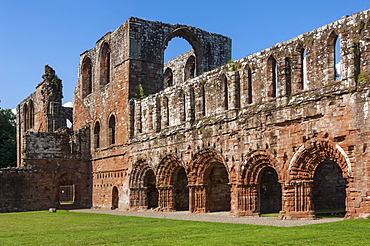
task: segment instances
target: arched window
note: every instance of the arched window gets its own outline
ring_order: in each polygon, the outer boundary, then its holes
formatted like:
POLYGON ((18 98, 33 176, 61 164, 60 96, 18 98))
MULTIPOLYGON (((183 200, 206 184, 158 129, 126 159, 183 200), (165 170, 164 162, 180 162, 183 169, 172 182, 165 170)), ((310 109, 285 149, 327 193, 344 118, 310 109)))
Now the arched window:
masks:
POLYGON ((228 102, 229 101, 228 96, 229 96, 228 93, 228 82, 226 76, 223 74, 221 77, 221 85, 223 89, 223 91, 224 97, 222 106, 223 106, 225 110, 228 110, 229 107, 228 102))
POLYGON ((163 84, 164 88, 165 88, 169 87, 173 85, 173 73, 171 68, 167 68, 165 71, 164 76, 164 80, 163 84))
POLYGON ((89 57, 85 57, 82 64, 82 97, 84 98, 88 95, 92 93, 92 63, 89 57))
POLYGON ((300 89, 304 90, 308 89, 307 69, 307 54, 305 49, 302 49, 301 54, 300 60, 301 66, 301 72, 300 85, 300 89))
POLYGON ((184 73, 185 73, 184 80, 185 81, 189 79, 194 78, 195 74, 196 64, 195 65, 196 60, 194 55, 191 55, 188 59, 186 63, 184 73))
POLYGON ((190 123, 193 124, 195 120, 195 92, 193 87, 190 87, 190 92, 189 90, 190 98, 190 123))
POLYGON ((247 103, 249 104, 253 103, 253 93, 252 76, 252 71, 250 67, 250 66, 247 65, 244 70, 245 74, 245 79, 244 84, 246 84, 247 88, 247 103))
POLYGON ((271 97, 277 97, 278 95, 278 90, 277 71, 277 63, 274 57, 272 56, 270 56, 268 60, 268 64, 267 69, 268 67, 267 75, 270 86, 269 87, 268 96, 271 97))
POLYGON ((170 112, 169 107, 169 101, 167 97, 164 97, 163 100, 163 105, 164 109, 163 113, 165 114, 164 117, 164 126, 169 126, 169 116, 170 112))
POLYGON ((108 135, 109 143, 110 145, 115 144, 115 137, 116 129, 115 131, 116 126, 116 122, 114 114, 113 116, 112 114, 109 120, 109 126, 108 133, 109 137, 108 135))
POLYGON ((330 74, 329 78, 329 82, 333 80, 338 80, 342 79, 341 63, 340 48, 340 39, 338 35, 333 31, 330 35, 329 37, 328 44, 329 58, 328 63, 330 74))
POLYGON ((29 110, 29 117, 28 115, 29 121, 29 129, 34 127, 34 107, 33 102, 34 101, 30 100, 29 105, 28 112, 29 110))
POLYGON ((202 115, 205 116, 206 114, 206 98, 205 87, 204 83, 201 83, 201 87, 202 103, 202 115))
POLYGON ((100 123, 98 122, 96 122, 94 128, 94 148, 100 148, 100 123))
POLYGON ((24 104, 23 109, 23 115, 24 127, 24 131, 27 131, 29 127, 29 113, 27 104, 24 104))
POLYGON ((100 85, 103 86, 109 83, 110 81, 110 49, 108 43, 104 43, 101 50, 100 57, 100 85))
POLYGON ((180 90, 179 97, 179 98, 181 101, 182 106, 181 107, 181 111, 180 118, 182 122, 186 121, 186 98, 184 92, 183 94, 183 90, 180 90))
POLYGON ((285 59, 285 91, 285 95, 287 96, 291 95, 291 64, 290 59, 291 58, 287 57, 285 59))

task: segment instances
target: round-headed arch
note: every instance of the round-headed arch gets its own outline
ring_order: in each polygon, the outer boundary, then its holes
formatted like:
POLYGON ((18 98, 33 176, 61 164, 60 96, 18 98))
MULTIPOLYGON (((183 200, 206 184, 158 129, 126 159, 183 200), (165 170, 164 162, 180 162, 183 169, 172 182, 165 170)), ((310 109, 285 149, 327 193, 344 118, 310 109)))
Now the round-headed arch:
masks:
POLYGON ((172 155, 166 155, 161 161, 158 167, 157 172, 157 186, 173 185, 174 181, 174 177, 177 170, 183 166, 181 162, 176 156, 172 155))
MULTIPOLYGON (((246 185, 257 185, 259 181, 260 174, 266 167, 270 167, 275 169, 276 171, 276 160, 272 154, 270 152, 266 151, 262 151, 256 150, 257 151, 252 151, 246 155, 246 160, 242 163, 240 172, 239 179, 238 178, 239 183, 246 185)), ((281 179, 281 177, 278 178, 281 179)))
MULTIPOLYGON (((228 173, 228 177, 230 174, 229 168, 228 168, 224 159, 221 155, 220 153, 213 149, 204 149, 195 154, 193 159, 190 165, 188 166, 187 171, 189 178, 189 183, 194 184, 202 184, 205 182, 205 178, 206 172, 209 167, 215 163, 221 163, 225 168, 228 173)), ((230 176, 229 178, 230 181, 230 176)))
POLYGON ((148 164, 145 160, 139 160, 133 165, 132 169, 129 182, 130 188, 141 188, 145 186, 145 176, 148 171, 150 170, 154 171, 153 170, 148 164))
POLYGON ((184 39, 189 42, 193 49, 195 54, 196 60, 195 65, 196 63, 196 71, 197 75, 198 75, 203 72, 202 66, 201 65, 203 60, 204 52, 203 47, 201 43, 197 37, 189 30, 188 29, 183 27, 184 28, 179 28, 173 31, 164 41, 163 47, 163 51, 165 50, 169 42, 170 41, 175 37, 185 38, 184 39))
POLYGON ((318 165, 324 161, 330 160, 336 162, 342 170, 343 175, 344 179, 352 176, 351 165, 349 158, 343 149, 337 144, 325 139, 315 139, 305 142, 307 143, 303 144, 293 156, 290 162, 289 167, 290 175, 293 180, 298 179, 313 179, 315 171, 318 165))

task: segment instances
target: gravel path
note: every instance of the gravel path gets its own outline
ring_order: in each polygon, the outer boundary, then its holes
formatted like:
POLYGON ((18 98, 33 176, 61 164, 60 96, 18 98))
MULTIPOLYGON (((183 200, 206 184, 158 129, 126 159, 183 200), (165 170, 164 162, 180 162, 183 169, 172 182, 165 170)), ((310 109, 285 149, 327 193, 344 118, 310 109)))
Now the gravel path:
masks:
POLYGON ((90 209, 76 209, 74 210, 69 210, 72 212, 93 213, 126 216, 147 217, 165 219, 187 220, 194 221, 214 222, 227 223, 249 224, 258 225, 263 225, 285 227, 301 226, 306 225, 334 222, 343 220, 343 218, 330 218, 310 220, 281 220, 276 217, 247 217, 249 218, 242 217, 238 218, 229 216, 229 212, 215 212, 203 214, 191 214, 187 211, 171 212, 158 212, 150 210, 142 211, 128 211, 112 210, 90 209))

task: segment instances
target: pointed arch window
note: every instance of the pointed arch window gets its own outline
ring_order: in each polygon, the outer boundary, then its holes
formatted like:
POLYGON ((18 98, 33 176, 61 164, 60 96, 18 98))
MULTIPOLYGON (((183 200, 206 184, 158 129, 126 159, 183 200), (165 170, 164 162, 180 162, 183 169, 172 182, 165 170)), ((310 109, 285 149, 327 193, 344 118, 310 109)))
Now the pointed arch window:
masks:
POLYGON ((247 85, 247 103, 249 104, 253 103, 253 93, 252 76, 252 71, 249 65, 247 65, 244 70, 246 78, 245 76, 245 80, 247 80, 243 82, 247 85))
POLYGON ((341 54, 340 45, 340 39, 338 35, 334 31, 330 34, 328 42, 329 48, 328 46, 329 56, 329 62, 328 60, 329 69, 330 73, 329 82, 333 80, 338 80, 342 79, 342 73, 341 69, 342 65, 341 57, 340 52, 341 54))
POLYGON ((116 132, 116 122, 115 117, 116 116, 112 115, 111 116, 109 119, 109 123, 108 134, 109 144, 111 145, 115 144, 116 138, 115 136, 116 132))
POLYGON ((23 113, 24 127, 24 131, 27 131, 29 126, 29 113, 27 104, 25 103, 23 107, 23 113))
POLYGON ((302 49, 301 52, 300 62, 301 64, 301 70, 300 85, 300 89, 304 90, 308 89, 308 85, 307 70, 307 53, 305 49, 302 49))
POLYGON ((104 43, 101 50, 100 57, 100 85, 103 86, 109 83, 110 81, 110 49, 108 43, 104 43))
POLYGON ((291 62, 289 57, 286 57, 285 60, 285 91, 285 95, 287 96, 291 95, 292 92, 291 87, 291 62))
POLYGON ((92 63, 89 57, 85 57, 82 64, 82 97, 84 98, 88 95, 92 93, 92 63))

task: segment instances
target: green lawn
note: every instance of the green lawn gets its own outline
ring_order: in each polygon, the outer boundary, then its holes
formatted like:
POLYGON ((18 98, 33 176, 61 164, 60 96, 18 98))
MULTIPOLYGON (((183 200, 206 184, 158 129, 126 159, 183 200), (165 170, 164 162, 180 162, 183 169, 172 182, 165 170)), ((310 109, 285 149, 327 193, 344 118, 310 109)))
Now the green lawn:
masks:
POLYGON ((10 213, 0 213, 0 245, 293 245, 370 245, 370 219, 354 219, 331 223, 287 228, 236 224, 231 224, 185 221, 120 216, 78 213, 63 211, 52 213, 44 211, 36 212, 10 213))

